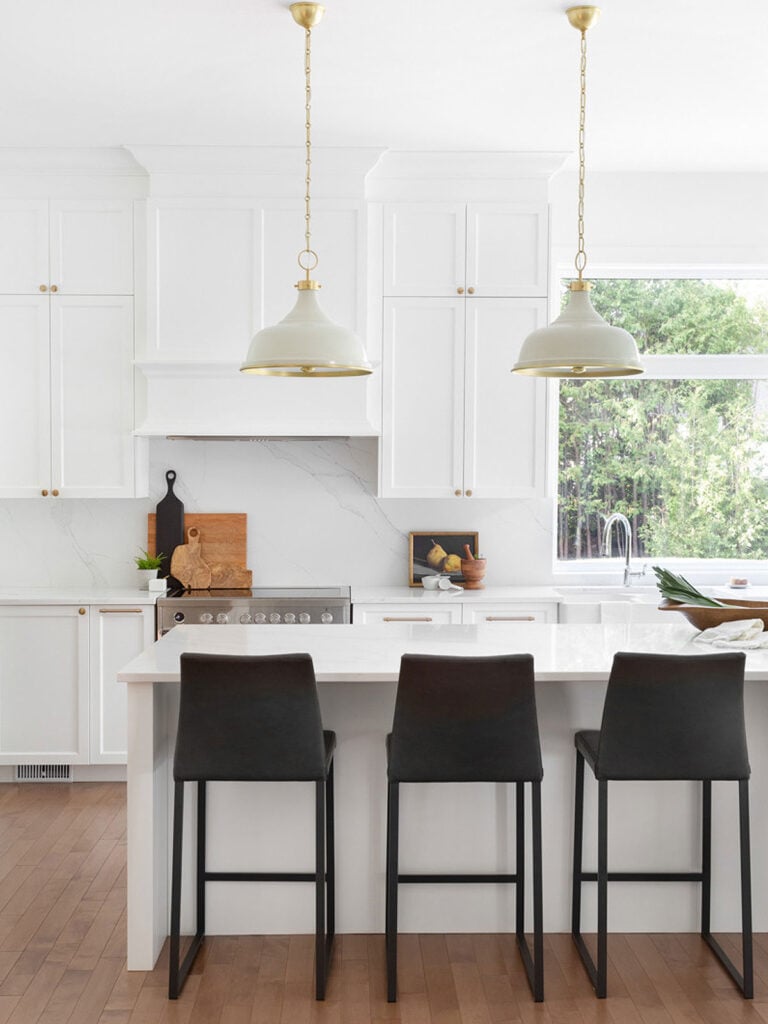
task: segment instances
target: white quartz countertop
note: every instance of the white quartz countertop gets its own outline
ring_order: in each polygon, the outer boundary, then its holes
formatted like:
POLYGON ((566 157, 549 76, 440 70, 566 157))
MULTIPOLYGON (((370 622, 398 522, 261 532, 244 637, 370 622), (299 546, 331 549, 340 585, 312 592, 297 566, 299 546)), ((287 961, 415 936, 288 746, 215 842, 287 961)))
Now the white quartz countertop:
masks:
POLYGON ((145 589, 123 588, 97 588, 82 586, 80 587, 68 587, 32 588, 27 587, 7 588, 0 588, 0 605, 34 605, 75 604, 86 605, 99 604, 154 605, 158 596, 165 596, 162 592, 151 592, 145 589))
POLYGON ((421 587, 360 587, 352 586, 351 591, 353 604, 429 603, 442 602, 496 603, 501 602, 510 603, 538 601, 559 601, 563 598, 553 586, 487 586, 481 590, 444 591, 436 590, 426 590, 421 587))
MULTIPOLYGON (((118 672, 117 679, 126 682, 178 682, 181 652, 201 652, 240 655, 310 652, 318 681, 380 682, 397 680, 402 653, 484 656, 506 653, 530 653, 534 656, 536 677, 540 682, 607 680, 614 653, 620 650, 651 653, 702 654, 713 652, 711 646, 693 642, 698 632, 684 622, 671 625, 498 624, 488 625, 461 625, 379 624, 267 626, 239 625, 182 626, 176 627, 118 672)), ((768 650, 747 651, 747 680, 768 681, 768 650)))

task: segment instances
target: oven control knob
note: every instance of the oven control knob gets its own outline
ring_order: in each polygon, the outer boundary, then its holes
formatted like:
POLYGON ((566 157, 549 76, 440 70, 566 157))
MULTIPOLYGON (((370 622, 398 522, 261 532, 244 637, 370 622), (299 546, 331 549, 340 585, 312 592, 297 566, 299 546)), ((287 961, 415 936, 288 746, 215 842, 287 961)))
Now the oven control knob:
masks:
POLYGON ((272 612, 269 616, 269 622, 275 624, 280 623, 281 619, 280 614, 276 612, 272 612))
POLYGON ((184 622, 185 616, 183 612, 177 611, 174 615, 175 622, 180 623, 184 622))
POLYGON ((253 621, 258 624, 262 624, 266 622, 266 617, 265 613, 261 612, 256 612, 253 617, 253 621))
POLYGON ((213 617, 212 613, 208 612, 203 612, 200 616, 200 622, 203 624, 209 624, 213 622, 213 617))
POLYGON ((287 612, 284 616, 284 622, 287 623, 292 624, 296 622, 296 617, 295 613, 291 612, 287 612))
POLYGON ((333 615, 330 611, 326 611, 321 614, 321 622, 325 624, 332 623, 333 621, 333 615))
POLYGON ((250 613, 245 613, 240 615, 239 620, 240 624, 249 624, 253 622, 253 619, 250 613))
POLYGON ((229 616, 225 613, 221 612, 216 614, 216 622, 219 624, 225 624, 229 622, 229 616))
POLYGON ((310 613, 305 612, 299 613, 299 622, 303 624, 310 623, 311 619, 310 613))

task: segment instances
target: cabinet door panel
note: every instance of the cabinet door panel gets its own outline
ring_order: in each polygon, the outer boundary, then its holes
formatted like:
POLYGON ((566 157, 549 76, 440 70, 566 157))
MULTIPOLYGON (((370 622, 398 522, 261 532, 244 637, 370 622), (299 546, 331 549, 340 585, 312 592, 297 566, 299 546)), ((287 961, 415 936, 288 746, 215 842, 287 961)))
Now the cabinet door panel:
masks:
POLYGON ((51 463, 50 434, 50 405, 49 300, 46 295, 12 297, 0 296, 0 419, 4 441, 0 449, 0 498, 39 497, 43 489, 50 489, 51 463))
POLYGON ((484 297, 547 296, 548 243, 548 216, 546 206, 503 204, 469 203, 467 210, 467 288, 475 288, 475 295, 484 297))
POLYGON ((178 360, 243 361, 257 323, 258 241, 259 212, 251 201, 167 200, 148 204, 148 358, 178 360))
POLYGON ((376 623, 401 623, 461 624, 461 605, 422 605, 418 602, 418 607, 409 604, 401 605, 355 605, 354 612, 354 622, 359 623, 369 624, 376 623))
POLYGON ((463 605, 463 623, 502 626, 521 622, 526 623, 536 622, 543 623, 557 623, 557 604, 553 602, 527 605, 511 604, 491 605, 487 604, 463 605))
POLYGON ((383 294, 393 296, 457 296, 457 289, 465 286, 465 204, 431 204, 393 204, 384 206, 384 271, 383 294))
POLYGON ((26 200, 2 199, 0 203, 0 294, 39 294, 41 284, 47 289, 49 282, 48 199, 26 200))
POLYGON ((453 497, 455 490, 462 488, 464 300, 414 299, 386 299, 384 311, 383 412, 381 497, 453 497))
POLYGON ((546 300, 502 299, 470 299, 467 303, 466 403, 464 457, 464 486, 475 497, 500 498, 541 496, 544 487, 543 472, 545 452, 546 407, 546 384, 545 380, 511 374, 511 370, 525 336, 545 322, 546 300))
POLYGON ((133 352, 132 299, 123 297, 56 297, 51 299, 51 351, 53 483, 63 497, 129 497, 134 495, 132 426, 133 418, 132 356, 133 352))
POLYGON ((86 763, 88 759, 88 617, 73 606, 0 607, 0 763, 86 763))
POLYGON ((90 611, 92 626, 90 665, 90 763, 127 763, 127 685, 116 680, 116 672, 153 642, 154 608, 107 607, 91 606, 90 611))
POLYGON ((51 265, 50 270, 51 284, 56 286, 59 293, 77 295, 129 295, 133 293, 133 209, 131 200, 51 201, 50 218, 51 265))

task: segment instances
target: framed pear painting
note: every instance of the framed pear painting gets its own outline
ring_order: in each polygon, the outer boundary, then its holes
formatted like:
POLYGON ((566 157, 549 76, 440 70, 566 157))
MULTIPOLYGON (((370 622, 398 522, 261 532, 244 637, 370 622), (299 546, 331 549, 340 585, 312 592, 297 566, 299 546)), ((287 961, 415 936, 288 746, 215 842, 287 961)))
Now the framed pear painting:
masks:
POLYGON ((423 532, 410 532, 409 537, 409 585, 413 587, 423 586, 424 576, 447 574, 453 582, 460 583, 464 581, 461 569, 461 559, 466 558, 465 546, 468 545, 473 557, 478 556, 478 532, 452 532, 427 531, 423 532))

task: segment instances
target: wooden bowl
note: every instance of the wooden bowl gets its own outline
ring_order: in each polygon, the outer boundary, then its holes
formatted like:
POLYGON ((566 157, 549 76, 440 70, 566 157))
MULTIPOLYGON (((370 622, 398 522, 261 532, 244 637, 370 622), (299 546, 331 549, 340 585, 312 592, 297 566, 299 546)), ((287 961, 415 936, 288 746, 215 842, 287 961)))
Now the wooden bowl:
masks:
POLYGON ((665 599, 658 606, 660 610, 681 612, 689 622, 699 630, 703 630, 719 625, 724 622, 745 619, 762 619, 764 628, 768 628, 768 604, 764 601, 754 601, 730 599, 723 599, 723 603, 730 607, 725 608, 690 605, 665 599))
POLYGON ((473 559, 461 559, 461 571, 464 578, 463 586, 464 590, 484 589, 484 585, 483 580, 486 573, 486 559, 473 559))

